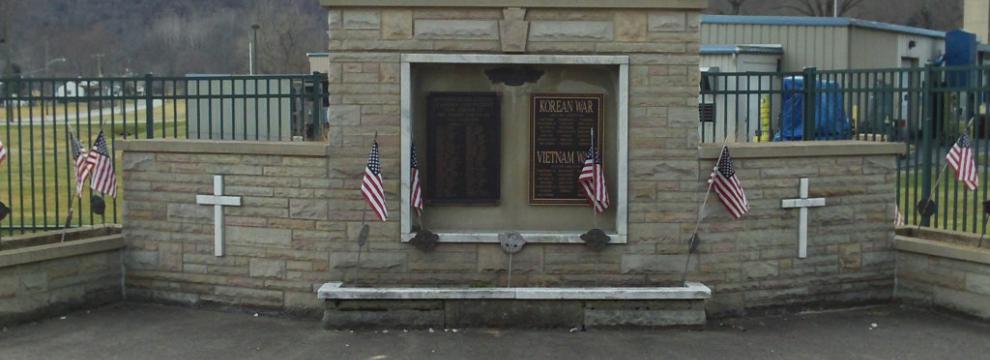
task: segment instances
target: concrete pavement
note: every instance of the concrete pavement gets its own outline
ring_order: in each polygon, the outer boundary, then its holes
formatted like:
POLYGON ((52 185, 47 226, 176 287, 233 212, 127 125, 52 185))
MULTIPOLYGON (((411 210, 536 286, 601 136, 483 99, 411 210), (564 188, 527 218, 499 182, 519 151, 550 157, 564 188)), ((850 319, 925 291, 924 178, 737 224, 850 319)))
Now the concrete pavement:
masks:
POLYGON ((0 359, 367 359, 742 359, 977 359, 990 357, 990 323, 910 308, 887 306, 812 314, 715 320, 704 331, 677 329, 651 330, 596 330, 570 332, 566 329, 544 330, 433 330, 323 331, 317 321, 292 319, 158 305, 125 303, 93 310, 68 314, 64 319, 56 318, 0 330, 0 359))

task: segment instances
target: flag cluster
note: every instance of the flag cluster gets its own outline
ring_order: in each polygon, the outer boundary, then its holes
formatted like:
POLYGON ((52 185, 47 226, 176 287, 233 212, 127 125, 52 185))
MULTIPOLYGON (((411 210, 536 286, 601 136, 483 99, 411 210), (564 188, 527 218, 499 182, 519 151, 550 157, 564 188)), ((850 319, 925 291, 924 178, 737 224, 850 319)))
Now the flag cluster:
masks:
POLYGON ((948 165, 952 167, 956 175, 958 181, 963 182, 969 190, 976 190, 979 184, 978 175, 975 163, 974 153, 971 147, 971 143, 967 135, 963 134, 953 146, 945 157, 948 165))
POLYGON ((379 145, 376 140, 372 147, 362 181, 361 186, 361 193, 370 207, 375 213, 379 220, 383 221, 387 221, 388 215, 382 176, 381 175, 381 161, 380 156, 379 145))
POLYGON ((587 152, 584 164, 578 178, 578 182, 581 186, 586 197, 592 205, 597 213, 602 213, 610 206, 610 202, 604 172, 604 166, 600 155, 595 146, 594 134, 592 132, 592 143, 587 152))
POLYGON ((723 147, 718 160, 709 180, 710 185, 727 210, 733 217, 737 219, 749 212, 750 207, 741 183, 736 175, 731 157, 727 147, 723 147))
POLYGON ((78 196, 82 198, 82 193, 84 188, 85 180, 91 176, 90 186, 92 190, 116 198, 117 184, 114 168, 113 160, 110 155, 104 133, 101 130, 92 148, 87 153, 83 146, 75 136, 70 134, 70 148, 74 161, 74 170, 76 178, 76 188, 78 196))

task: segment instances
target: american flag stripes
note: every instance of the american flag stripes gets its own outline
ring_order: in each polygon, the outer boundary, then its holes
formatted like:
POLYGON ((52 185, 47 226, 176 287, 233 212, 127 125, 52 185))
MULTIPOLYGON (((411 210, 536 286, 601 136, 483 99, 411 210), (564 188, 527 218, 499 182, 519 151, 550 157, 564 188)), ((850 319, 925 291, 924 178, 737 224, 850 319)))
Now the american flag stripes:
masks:
POLYGON ((410 185, 411 192, 410 203, 413 208, 420 214, 424 208, 424 204, 419 174, 416 147, 414 143, 411 148, 411 161, 410 169, 411 187, 410 185))
POLYGON ((710 176, 710 185, 714 190, 719 199, 733 218, 737 219, 749 212, 750 208, 744 191, 738 177, 735 173, 732 160, 727 147, 724 146, 714 169, 710 176))
POLYGON ((379 144, 375 141, 372 147, 361 185, 361 192, 370 207, 381 221, 386 221, 388 217, 388 212, 385 199, 385 195, 381 173, 381 164, 379 148, 379 144))
POLYGON ((74 160, 74 168, 76 180, 76 189, 77 195, 81 198, 85 183, 85 181, 89 174, 92 167, 88 161, 88 158, 84 147, 74 134, 70 133, 70 148, 72 156, 74 160))
POLYGON ((947 163, 952 167, 956 174, 957 180, 961 181, 971 190, 976 190, 979 182, 978 175, 975 163, 974 154, 972 150, 970 141, 967 135, 963 134, 952 147, 946 156, 947 163))
POLYGON ((2 142, 0 142, 0 164, 7 159, 7 151, 2 142))
POLYGON ((91 189, 116 198, 116 187, 117 183, 112 159, 109 153, 104 133, 101 130, 92 148, 89 152, 87 158, 92 176, 91 181, 91 189))
POLYGON ((591 145, 588 150, 584 164, 578 179, 578 181, 590 203, 593 205, 594 209, 597 213, 602 213, 609 207, 610 203, 601 156, 598 152, 595 146, 595 141, 594 134, 592 131, 591 141, 591 145))

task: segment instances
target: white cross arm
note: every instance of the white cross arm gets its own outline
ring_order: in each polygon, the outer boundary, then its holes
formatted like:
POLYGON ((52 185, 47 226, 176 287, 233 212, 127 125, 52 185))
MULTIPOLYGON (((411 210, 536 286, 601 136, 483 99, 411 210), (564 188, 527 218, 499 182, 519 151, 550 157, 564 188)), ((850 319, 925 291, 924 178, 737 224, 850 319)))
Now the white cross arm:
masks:
POLYGON ((236 206, 241 206, 241 197, 227 196, 205 195, 197 195, 196 200, 197 204, 204 205, 236 206))
POLYGON ((781 208, 799 208, 818 207, 822 207, 826 205, 826 198, 806 198, 804 199, 783 199, 781 203, 781 208))

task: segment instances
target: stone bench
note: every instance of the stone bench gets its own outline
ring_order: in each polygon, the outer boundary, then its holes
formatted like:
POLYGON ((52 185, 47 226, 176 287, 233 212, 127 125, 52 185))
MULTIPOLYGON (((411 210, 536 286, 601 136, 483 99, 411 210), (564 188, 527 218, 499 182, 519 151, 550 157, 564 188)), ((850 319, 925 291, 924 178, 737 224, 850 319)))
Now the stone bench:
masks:
POLYGON ((369 327, 399 328, 516 327, 563 327, 574 328, 621 326, 653 327, 674 326, 701 326, 706 322, 705 302, 711 295, 711 290, 701 283, 689 282, 682 287, 604 288, 597 287, 581 288, 382 288, 345 287, 340 281, 323 284, 318 291, 318 298, 326 303, 322 324, 325 329, 343 329, 369 327))

